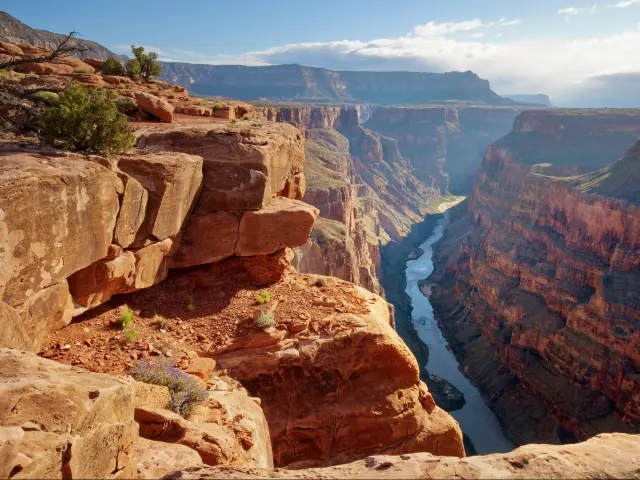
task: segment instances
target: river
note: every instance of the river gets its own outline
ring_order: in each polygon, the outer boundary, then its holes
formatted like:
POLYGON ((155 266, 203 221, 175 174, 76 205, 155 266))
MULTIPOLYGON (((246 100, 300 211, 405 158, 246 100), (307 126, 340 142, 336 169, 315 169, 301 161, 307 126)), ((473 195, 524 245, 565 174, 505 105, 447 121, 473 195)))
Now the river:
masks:
POLYGON ((433 271, 432 245, 442 238, 444 228, 449 222, 449 214, 445 212, 439 221, 433 234, 419 246, 425 252, 418 259, 407 261, 406 274, 407 283, 406 292, 412 300, 412 323, 421 341, 428 347, 429 355, 427 369, 430 374, 440 376, 453 385, 464 394, 466 403, 463 408, 449 413, 459 422, 463 431, 471 440, 479 455, 511 451, 516 446, 503 434, 500 424, 492 411, 487 407, 475 386, 460 372, 458 363, 454 355, 449 351, 447 342, 440 330, 434 317, 433 309, 428 298, 423 295, 418 286, 418 281, 428 278, 433 271))

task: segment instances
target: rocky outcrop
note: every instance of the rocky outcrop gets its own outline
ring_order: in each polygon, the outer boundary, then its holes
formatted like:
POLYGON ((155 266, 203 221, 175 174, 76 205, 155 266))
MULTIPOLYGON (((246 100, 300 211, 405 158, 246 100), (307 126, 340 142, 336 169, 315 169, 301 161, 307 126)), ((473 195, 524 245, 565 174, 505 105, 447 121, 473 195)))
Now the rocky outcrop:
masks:
POLYGON ((298 200, 304 193, 302 140, 297 130, 287 125, 260 126, 238 132, 218 124, 191 129, 183 123, 179 128, 156 131, 147 126, 139 141, 155 151, 108 159, 25 149, 10 145, 4 147, 0 175, 0 233, 0 291, 8 327, 3 334, 3 345, 37 351, 43 346, 52 333, 68 324, 72 317, 104 303, 114 295, 141 290, 163 281, 171 268, 215 262, 231 256, 268 255, 305 244, 317 213, 316 209, 298 200), (217 234, 212 236, 208 230, 213 224, 217 234), (204 158, 183 152, 201 153, 204 158), (26 194, 31 202, 23 202, 26 194))
MULTIPOLYGON (((640 367, 637 356, 639 311, 637 298, 638 252, 640 245, 640 215, 632 173, 638 170, 637 146, 615 165, 582 177, 564 179, 539 175, 539 169, 572 171, 593 168, 595 159, 590 152, 569 159, 557 153, 546 166, 538 165, 543 158, 533 157, 527 143, 519 143, 530 134, 573 150, 576 122, 593 127, 593 135, 600 137, 599 149, 612 161, 620 148, 614 141, 625 137, 640 117, 621 113, 617 128, 608 113, 602 118, 596 113, 560 113, 560 118, 568 114, 567 128, 558 126, 558 117, 546 125, 540 118, 551 114, 529 111, 516 120, 516 132, 489 148, 466 209, 447 229, 435 252, 436 270, 432 280, 435 284, 431 298, 441 325, 466 370, 483 391, 516 444, 538 441, 554 443, 586 438, 604 431, 640 432, 640 367), (586 121, 592 114, 594 125, 586 121)), ((551 148, 542 141, 539 149, 551 148)))
POLYGON ((173 122, 173 115, 174 107, 166 101, 153 95, 143 92, 135 92, 135 98, 139 108, 145 112, 166 122, 171 123, 173 122))
POLYGON ((91 373, 25 353, 7 349, 0 349, 0 440, 0 473, 7 478, 135 478, 138 428, 133 419, 134 397, 132 386, 109 375, 91 373))
POLYGON ((307 102, 342 102, 346 101, 390 105, 435 103, 450 100, 482 102, 490 106, 513 102, 499 96, 492 91, 488 81, 481 79, 472 72, 425 73, 409 72, 387 72, 335 71, 298 65, 277 65, 262 67, 254 67, 223 65, 204 65, 170 62, 163 62, 163 78, 173 83, 182 84, 197 94, 234 98, 245 100, 291 100, 307 102))
POLYGON ((640 472, 640 441, 634 436, 619 434, 609 434, 599 436, 581 444, 559 447, 544 445, 532 445, 520 448, 510 453, 471 457, 462 459, 437 457, 425 453, 396 456, 375 456, 349 464, 324 468, 318 468, 299 471, 220 468, 203 468, 173 473, 167 476, 167 480, 178 479, 255 478, 348 478, 395 479, 441 478, 450 479, 472 478, 493 479, 538 478, 582 478, 587 479, 610 478, 636 478, 640 472))

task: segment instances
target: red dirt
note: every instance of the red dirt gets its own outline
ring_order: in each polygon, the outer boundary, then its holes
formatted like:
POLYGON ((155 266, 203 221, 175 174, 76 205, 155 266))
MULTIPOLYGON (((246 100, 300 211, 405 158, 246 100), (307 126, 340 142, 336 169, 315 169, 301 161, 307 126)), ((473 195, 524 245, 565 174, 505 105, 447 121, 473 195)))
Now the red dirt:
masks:
POLYGON ((253 324, 255 314, 278 303, 275 315, 277 322, 276 328, 286 330, 289 323, 309 319, 309 330, 296 334, 298 338, 316 334, 320 329, 331 328, 322 319, 334 312, 366 314, 368 309, 363 300, 355 294, 354 285, 331 277, 325 287, 315 286, 317 276, 288 273, 278 283, 268 286, 256 285, 245 272, 236 258, 210 266, 175 272, 163 283, 136 293, 116 296, 110 301, 76 318, 72 324, 57 332, 41 355, 60 362, 84 367, 92 371, 119 374, 125 373, 134 360, 167 353, 184 367, 188 358, 194 353, 215 358, 216 353, 237 348, 258 331, 253 324), (119 318, 121 306, 126 303, 134 312, 135 341, 127 341, 121 328, 115 323, 119 318), (256 297, 263 290, 271 294, 271 302, 263 306, 256 304, 256 297), (154 320, 156 314, 168 319, 168 330, 162 332, 154 320), (193 294, 193 309, 189 310, 187 298, 193 294))

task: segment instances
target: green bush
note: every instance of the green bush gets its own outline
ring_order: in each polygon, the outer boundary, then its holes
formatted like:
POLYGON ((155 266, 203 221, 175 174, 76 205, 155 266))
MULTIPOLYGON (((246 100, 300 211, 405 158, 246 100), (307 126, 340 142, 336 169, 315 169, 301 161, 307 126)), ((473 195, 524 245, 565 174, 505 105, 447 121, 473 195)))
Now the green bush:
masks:
POLYGON ((123 332, 124 336, 127 341, 131 342, 135 341, 137 337, 137 333, 133 325, 131 325, 126 328, 125 328, 123 332))
POLYGON ((266 291, 261 291, 256 297, 256 303, 261 304, 269 303, 271 299, 270 294, 270 293, 266 291))
POLYGON ((326 287, 328 283, 325 277, 318 277, 316 280, 315 285, 319 287, 326 287))
POLYGON ((172 408, 174 412, 179 414, 184 417, 190 416, 198 405, 204 403, 208 396, 208 391, 200 383, 197 378, 187 374, 176 367, 174 361, 168 358, 161 358, 152 362, 140 361, 134 362, 130 372, 133 377, 137 380, 146 383, 164 386, 168 387, 172 401, 172 408))
POLYGON ((223 105, 219 103, 216 103, 213 108, 215 109, 213 110, 218 110, 223 108, 223 105))
POLYGON ((59 96, 57 93, 48 91, 42 91, 35 93, 34 96, 45 99, 50 101, 55 102, 59 100, 59 96))
POLYGON ((115 104, 118 111, 126 115, 131 114, 138 110, 137 104, 132 98, 128 97, 121 97, 115 100, 115 104))
POLYGON ((104 75, 108 75, 121 76, 125 75, 125 70, 123 66, 119 61, 112 57, 109 57, 104 63, 101 70, 104 75))
POLYGON ((155 52, 144 53, 144 46, 136 47, 132 45, 132 52, 140 68, 139 76, 146 82, 150 82, 153 78, 160 76, 162 72, 161 66, 157 59, 159 55, 155 52))
POLYGON ((205 106, 207 105, 207 101, 204 99, 200 98, 197 103, 197 104, 201 106, 205 106))
POLYGON ((118 319, 118 323, 123 330, 125 330, 133 326, 134 315, 133 311, 125 303, 120 310, 120 314, 118 319))
POLYGON ((269 312, 264 312, 266 313, 261 313, 258 317, 254 322, 254 326, 259 329, 264 330, 275 325, 275 319, 273 313, 269 312))
POLYGON ((139 79, 141 72, 141 68, 140 64, 138 60, 134 58, 127 61, 125 67, 127 76, 133 79, 139 79))
POLYGON ((86 67, 79 67, 74 69, 74 73, 83 74, 92 74, 95 72, 91 69, 86 67))
POLYGON ((47 108, 41 118, 40 139, 42 143, 63 148, 68 150, 105 155, 124 153, 134 145, 136 139, 128 125, 126 117, 119 112, 109 92, 105 89, 86 87, 72 85, 63 91, 59 96, 59 104, 47 108))

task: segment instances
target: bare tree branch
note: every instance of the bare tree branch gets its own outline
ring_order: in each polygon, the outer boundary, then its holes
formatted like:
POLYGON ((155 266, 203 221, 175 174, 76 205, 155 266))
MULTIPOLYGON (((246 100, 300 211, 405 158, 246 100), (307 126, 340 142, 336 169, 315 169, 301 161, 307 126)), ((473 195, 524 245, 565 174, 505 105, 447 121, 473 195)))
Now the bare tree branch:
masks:
POLYGON ((2 63, 0 63, 0 69, 8 68, 24 64, 33 63, 40 63, 51 62, 60 57, 65 56, 75 56, 79 57, 93 50, 92 48, 81 41, 77 40, 78 32, 72 30, 64 39, 59 42, 57 46, 49 55, 41 57, 25 57, 2 63))

